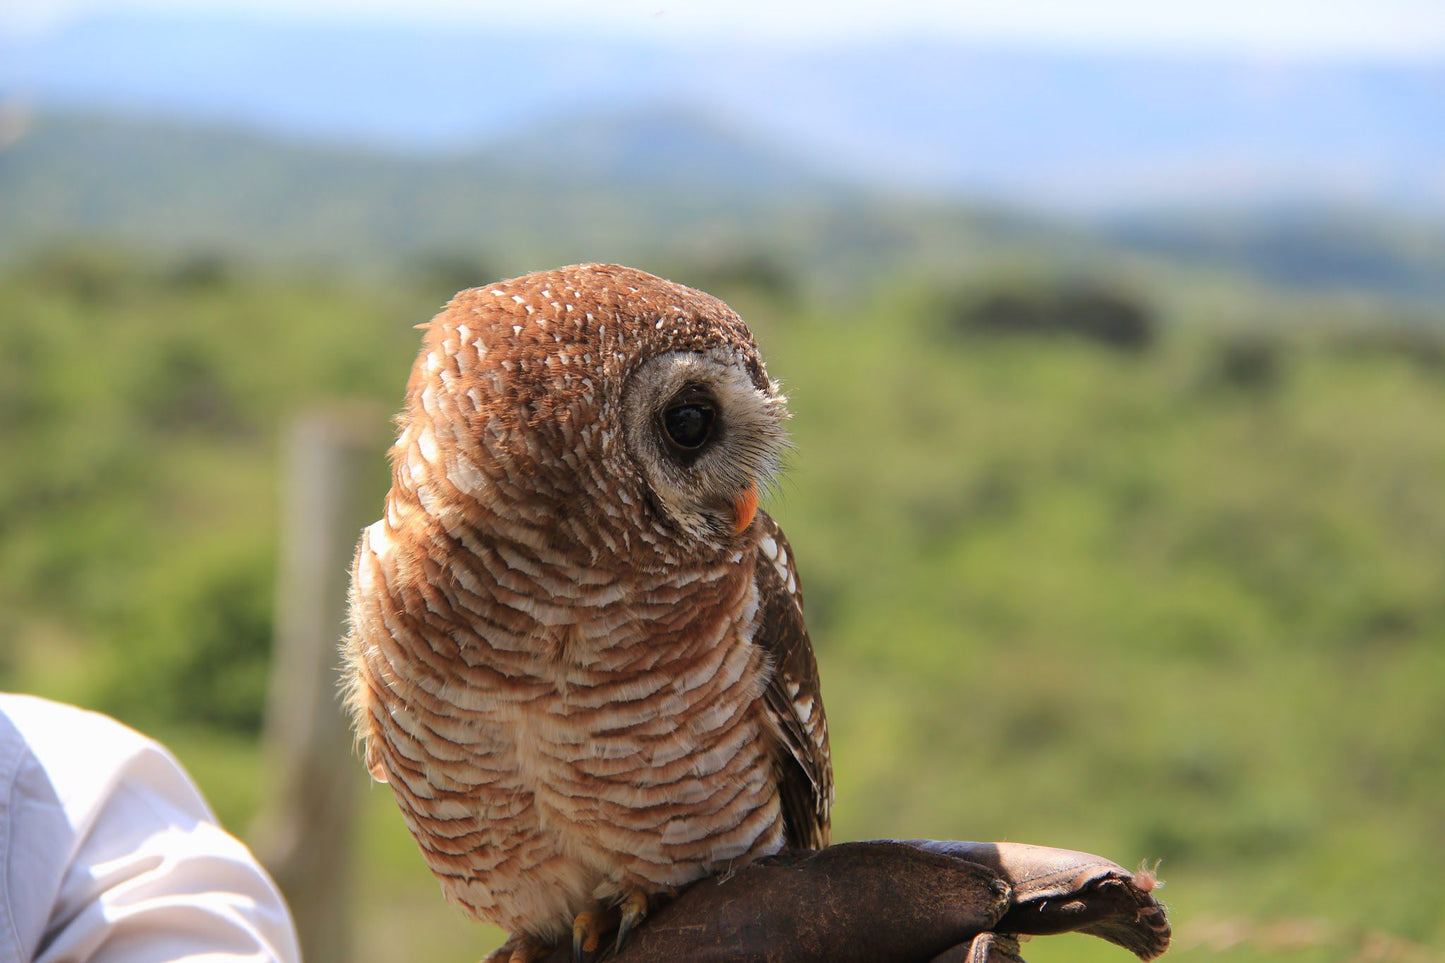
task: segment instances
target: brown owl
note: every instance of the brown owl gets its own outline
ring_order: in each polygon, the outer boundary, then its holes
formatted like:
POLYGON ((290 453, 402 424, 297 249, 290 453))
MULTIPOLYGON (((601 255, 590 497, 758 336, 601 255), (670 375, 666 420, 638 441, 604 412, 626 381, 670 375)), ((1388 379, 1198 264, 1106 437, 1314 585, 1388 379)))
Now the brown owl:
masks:
POLYGON ((581 264, 460 292, 430 323, 409 380, 383 517, 365 530, 354 561, 346 654, 350 707, 372 777, 390 784, 407 823, 448 898, 512 934, 491 959, 527 963, 572 933, 574 950, 591 950, 615 921, 621 941, 658 894, 784 848, 826 846, 833 789, 827 729, 791 551, 779 528, 757 505, 785 452, 785 402, 742 319, 712 296, 624 266, 581 264))

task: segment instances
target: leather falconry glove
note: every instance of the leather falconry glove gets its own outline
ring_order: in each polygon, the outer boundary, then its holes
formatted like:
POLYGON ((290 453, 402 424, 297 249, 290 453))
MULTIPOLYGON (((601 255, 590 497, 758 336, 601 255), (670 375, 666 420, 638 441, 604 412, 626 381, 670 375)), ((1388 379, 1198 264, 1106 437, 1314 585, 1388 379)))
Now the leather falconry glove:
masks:
MULTIPOLYGON (((1167 950, 1171 933, 1166 911, 1151 892, 1159 885, 1151 872, 1132 873, 1101 856, 1019 843, 878 840, 840 844, 821 850, 788 851, 754 862, 727 877, 700 880, 654 910, 616 956, 605 950, 589 959, 633 963, 1022 963, 1018 937, 1078 931, 1116 944, 1149 961, 1167 950)), ((545 963, 570 963, 571 947, 560 947, 545 963)))

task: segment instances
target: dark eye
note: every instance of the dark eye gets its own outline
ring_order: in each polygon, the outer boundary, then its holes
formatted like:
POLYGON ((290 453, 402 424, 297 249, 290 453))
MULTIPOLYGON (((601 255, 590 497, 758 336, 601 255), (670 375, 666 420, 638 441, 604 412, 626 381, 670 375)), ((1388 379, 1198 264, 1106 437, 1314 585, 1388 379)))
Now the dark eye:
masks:
POLYGON ((695 450, 701 447, 708 439, 711 433, 715 417, 714 409, 708 404, 693 402, 674 406, 662 412, 662 425, 668 439, 677 447, 688 450, 695 450))

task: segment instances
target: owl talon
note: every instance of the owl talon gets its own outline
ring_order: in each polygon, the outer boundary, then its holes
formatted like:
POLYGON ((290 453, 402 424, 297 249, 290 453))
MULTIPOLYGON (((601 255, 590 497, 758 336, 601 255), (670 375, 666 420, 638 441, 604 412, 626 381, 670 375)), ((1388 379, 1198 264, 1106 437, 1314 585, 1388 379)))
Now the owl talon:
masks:
POLYGON ((499 947, 486 956, 481 963, 539 963, 548 953, 550 948, 534 937, 526 934, 514 933, 499 947))
POLYGON ((620 906, 621 916, 615 943, 615 951, 620 952, 625 942, 635 928, 648 915, 648 899, 646 894, 640 891, 632 890, 625 896, 620 906))
POLYGON ((603 934, 610 928, 610 919, 602 911, 584 911, 573 918, 572 963, 588 963, 600 945, 603 934))

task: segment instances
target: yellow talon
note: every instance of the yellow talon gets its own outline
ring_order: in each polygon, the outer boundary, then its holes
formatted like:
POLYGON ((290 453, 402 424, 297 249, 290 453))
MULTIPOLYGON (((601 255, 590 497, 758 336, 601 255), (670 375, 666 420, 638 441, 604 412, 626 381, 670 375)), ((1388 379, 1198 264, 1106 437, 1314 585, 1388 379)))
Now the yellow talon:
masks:
POLYGON ((586 956, 595 952, 600 944, 602 934, 605 928, 605 921, 600 913, 593 911, 585 911, 575 916, 573 924, 572 959, 574 963, 584 963, 586 956))
POLYGON ((530 935, 515 932, 503 944, 484 958, 483 963, 538 963, 549 953, 549 947, 530 935))
POLYGON ((625 941, 639 923, 648 915, 648 898, 646 894, 640 891, 634 890, 627 893, 621 904, 621 919, 615 943, 616 952, 620 952, 625 941))

